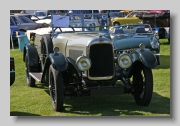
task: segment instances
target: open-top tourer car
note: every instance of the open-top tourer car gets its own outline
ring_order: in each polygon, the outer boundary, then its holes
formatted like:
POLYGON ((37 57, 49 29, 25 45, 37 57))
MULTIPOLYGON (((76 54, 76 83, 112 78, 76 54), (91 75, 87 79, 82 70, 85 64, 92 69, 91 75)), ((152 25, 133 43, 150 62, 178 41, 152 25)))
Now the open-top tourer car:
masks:
MULTIPOLYGON (((83 17, 81 27, 77 27, 80 26, 75 24, 76 28, 69 25, 69 16, 54 15, 53 18, 54 22, 51 32, 49 28, 45 28, 34 31, 35 37, 34 44, 30 45, 25 45, 23 55, 23 60, 25 63, 27 85, 31 87, 35 86, 36 82, 44 83, 49 85, 49 90, 53 108, 56 111, 63 111, 64 98, 69 95, 74 96, 83 96, 112 95, 133 94, 136 104, 142 106, 149 106, 153 92, 153 77, 151 69, 157 67, 157 62, 156 58, 149 49, 145 48, 143 42, 139 44, 139 48, 132 49, 130 53, 124 52, 115 53, 122 45, 114 45, 113 41, 108 36, 108 27, 101 28, 90 25, 85 27, 83 17)), ((131 41, 135 41, 132 38, 131 41)))
POLYGON ((158 65, 160 65, 160 56, 159 58, 160 52, 160 47, 159 36, 153 32, 153 31, 150 24, 125 24, 127 25, 122 25, 118 27, 117 26, 113 27, 110 28, 109 31, 110 38, 112 39, 115 51, 118 53, 118 51, 125 51, 129 52, 133 49, 135 49, 139 48, 139 44, 143 43, 145 47, 149 49, 155 56, 157 59, 158 65))

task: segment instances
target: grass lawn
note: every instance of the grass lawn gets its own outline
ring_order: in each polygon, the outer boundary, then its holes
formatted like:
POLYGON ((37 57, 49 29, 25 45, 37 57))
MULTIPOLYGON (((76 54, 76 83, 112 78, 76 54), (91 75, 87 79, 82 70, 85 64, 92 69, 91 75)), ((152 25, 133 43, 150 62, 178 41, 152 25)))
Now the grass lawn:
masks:
POLYGON ((47 86, 36 82, 37 86, 32 88, 27 86, 26 83, 25 71, 25 67, 24 63, 22 59, 23 52, 21 52, 17 47, 14 51, 10 50, 10 56, 14 57, 15 61, 16 79, 14 84, 10 88, 10 115, 13 116, 170 116, 170 45, 167 44, 167 39, 161 40, 160 61, 161 65, 152 70, 153 74, 154 82, 154 90, 152 100, 148 107, 144 107, 136 105, 133 96, 129 94, 117 96, 103 96, 93 97, 89 96, 83 97, 65 97, 64 106, 65 110, 62 112, 57 112, 53 111, 51 104, 48 88, 47 86))

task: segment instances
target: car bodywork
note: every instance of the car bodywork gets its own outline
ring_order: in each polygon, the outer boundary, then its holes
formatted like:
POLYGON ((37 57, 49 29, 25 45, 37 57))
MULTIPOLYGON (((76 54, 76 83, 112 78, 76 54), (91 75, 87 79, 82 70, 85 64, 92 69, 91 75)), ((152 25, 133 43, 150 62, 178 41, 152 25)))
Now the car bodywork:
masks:
POLYGON ((109 33, 112 40, 113 41, 115 50, 124 51, 128 51, 128 52, 132 50, 133 49, 139 48, 139 44, 142 43, 144 44, 146 48, 150 50, 155 56, 157 59, 158 65, 160 65, 160 44, 158 35, 154 34, 154 33, 150 25, 151 24, 128 24, 118 27, 114 27, 110 28, 109 33), (141 29, 138 31, 136 30, 141 29))
POLYGON ((10 57, 10 86, 13 85, 13 84, 15 80, 15 66, 14 57, 10 57))
POLYGON ((152 97, 153 87, 153 79, 151 69, 156 67, 157 61, 154 55, 148 49, 144 48, 143 44, 141 43, 139 48, 135 49, 130 53, 121 52, 115 55, 115 51, 117 50, 117 46, 115 46, 111 39, 107 37, 108 30, 106 27, 102 32, 97 28, 93 29, 89 24, 90 28, 86 27, 75 27, 67 28, 57 27, 53 27, 51 33, 47 32, 50 29, 44 28, 41 32, 41 29, 34 31, 35 35, 35 39, 34 44, 24 46, 23 60, 25 63, 26 69, 26 73, 27 85, 31 87, 35 86, 35 82, 46 83, 49 85, 49 89, 53 108, 56 111, 63 111, 64 98, 67 96, 84 96, 89 95, 93 96, 102 95, 112 95, 133 94, 136 104, 143 106, 148 106, 150 102, 152 97), (46 32, 45 29, 49 29, 46 32), (119 83, 117 82, 122 81, 119 83))

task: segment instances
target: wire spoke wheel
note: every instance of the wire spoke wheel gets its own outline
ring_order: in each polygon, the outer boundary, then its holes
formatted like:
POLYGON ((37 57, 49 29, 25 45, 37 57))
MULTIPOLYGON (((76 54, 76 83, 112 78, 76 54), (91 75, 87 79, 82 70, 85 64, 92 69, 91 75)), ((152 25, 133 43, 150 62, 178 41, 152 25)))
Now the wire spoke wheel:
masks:
POLYGON ((63 110, 64 94, 64 84, 62 80, 62 77, 61 72, 58 71, 54 69, 52 65, 50 65, 49 72, 49 88, 51 99, 52 104, 53 108, 55 111, 59 111, 59 112, 63 110))

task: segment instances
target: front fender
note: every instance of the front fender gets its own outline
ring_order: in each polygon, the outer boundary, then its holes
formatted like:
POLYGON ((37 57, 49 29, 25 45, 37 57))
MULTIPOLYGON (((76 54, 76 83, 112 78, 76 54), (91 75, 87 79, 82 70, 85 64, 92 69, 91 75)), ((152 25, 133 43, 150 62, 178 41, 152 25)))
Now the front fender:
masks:
POLYGON ((136 51, 130 55, 133 57, 133 62, 138 61, 136 60, 140 60, 143 64, 149 68, 155 68, 157 65, 157 59, 156 58, 149 49, 145 49, 141 50, 142 49, 136 49, 138 50, 134 50, 136 51))
POLYGON ((66 70, 68 66, 68 63, 66 58, 62 53, 58 53, 54 54, 55 53, 50 53, 49 56, 51 63, 54 69, 55 69, 61 72, 66 70))

